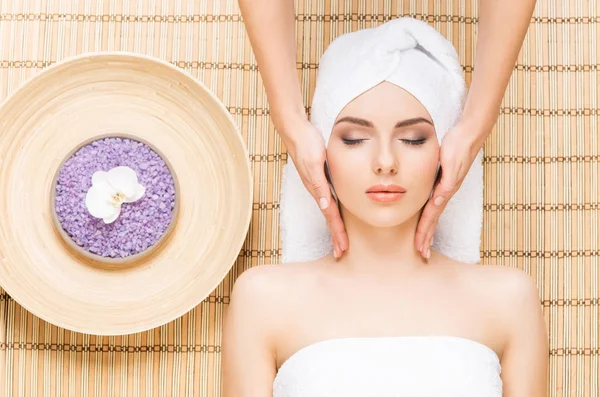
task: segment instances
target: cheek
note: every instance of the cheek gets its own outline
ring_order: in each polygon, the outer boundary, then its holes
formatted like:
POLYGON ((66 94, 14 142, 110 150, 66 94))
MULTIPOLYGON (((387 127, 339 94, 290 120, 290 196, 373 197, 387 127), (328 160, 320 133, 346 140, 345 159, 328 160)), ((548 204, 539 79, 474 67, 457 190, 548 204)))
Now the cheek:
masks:
POLYGON ((439 150, 432 148, 425 151, 420 151, 412 161, 404 164, 408 164, 403 172, 403 176, 408 179, 413 186, 415 193, 427 199, 432 191, 436 179, 439 162, 439 150))
POLYGON ((435 180, 437 173, 439 163, 439 159, 436 157, 434 158, 429 158, 425 161, 423 165, 423 169, 422 173, 427 179, 430 182, 431 188, 435 180))
POLYGON ((357 178, 365 169, 364 160, 364 156, 355 155, 351 151, 337 150, 333 147, 327 151, 327 160, 330 173, 331 181, 339 198, 342 199, 345 195, 345 191, 350 189, 356 185, 357 178))
POLYGON ((434 149, 432 149, 432 154, 427 158, 426 165, 426 169, 427 175, 429 175, 431 179, 431 183, 432 185, 435 181, 436 176, 439 165, 439 147, 436 145, 434 149))
POLYGON ((402 155, 399 162, 400 178, 400 182, 406 183, 407 187, 412 187, 414 191, 424 191, 432 188, 436 175, 439 162, 439 150, 432 146, 415 149, 407 149, 402 151, 402 155))

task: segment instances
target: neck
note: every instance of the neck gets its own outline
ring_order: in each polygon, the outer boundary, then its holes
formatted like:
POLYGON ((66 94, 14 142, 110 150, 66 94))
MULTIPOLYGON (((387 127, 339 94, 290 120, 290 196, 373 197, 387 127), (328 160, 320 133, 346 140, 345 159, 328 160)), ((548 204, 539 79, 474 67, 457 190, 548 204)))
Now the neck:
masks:
POLYGON ((359 272, 366 271, 372 274, 381 272, 386 273, 392 270, 413 270, 427 264, 420 252, 416 249, 414 244, 416 229, 420 216, 420 211, 411 218, 399 225, 391 227, 374 227, 353 216, 342 208, 342 214, 344 218, 344 223, 349 240, 349 247, 338 261, 349 268, 359 272))

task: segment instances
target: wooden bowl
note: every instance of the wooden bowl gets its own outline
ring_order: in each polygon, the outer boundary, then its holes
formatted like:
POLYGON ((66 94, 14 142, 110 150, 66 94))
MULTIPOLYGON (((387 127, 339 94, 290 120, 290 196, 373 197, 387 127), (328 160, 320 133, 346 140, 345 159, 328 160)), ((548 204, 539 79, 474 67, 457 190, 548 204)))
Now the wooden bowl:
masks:
POLYGON ((74 148, 65 158, 58 168, 53 179, 51 189, 50 210, 56 231, 62 237, 67 249, 72 250, 74 254, 80 255, 90 260, 91 265, 100 267, 105 269, 122 270, 126 267, 132 267, 145 262, 144 258, 163 247, 165 241, 176 223, 179 207, 179 182, 172 166, 159 149, 149 142, 127 134, 115 133, 106 135, 96 138, 91 138, 74 148), (152 245, 145 250, 125 257, 107 257, 96 254, 85 249, 75 242, 69 234, 64 229, 59 220, 56 210, 56 187, 60 171, 63 167, 66 161, 70 159, 79 149, 97 140, 113 137, 125 138, 140 142, 147 146, 160 156, 169 170, 174 182, 175 191, 174 200, 174 206, 171 217, 170 223, 159 239, 152 245))
POLYGON ((42 71, 18 90, 0 106, 0 277, 0 284, 19 304, 46 321, 74 331, 100 335, 118 335, 143 331, 166 323, 182 315, 197 305, 213 291, 227 274, 237 257, 245 239, 252 212, 252 182, 248 154, 242 137, 231 116, 215 96, 197 80, 169 63, 142 55, 120 52, 87 54, 62 61, 42 71), (79 146, 112 134, 130 137, 158 148, 176 176, 178 185, 178 205, 176 222, 158 248, 125 266, 108 265, 68 247, 56 227, 51 208, 55 176, 66 158, 79 146))

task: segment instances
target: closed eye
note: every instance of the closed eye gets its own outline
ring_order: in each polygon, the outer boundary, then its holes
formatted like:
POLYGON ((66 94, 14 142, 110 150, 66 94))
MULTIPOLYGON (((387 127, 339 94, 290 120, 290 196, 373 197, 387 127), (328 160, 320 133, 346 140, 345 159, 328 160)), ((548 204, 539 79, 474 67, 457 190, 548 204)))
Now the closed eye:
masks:
POLYGON ((421 145, 425 143, 426 139, 412 140, 405 139, 401 139, 401 141, 410 145, 421 145))
POLYGON ((347 145, 356 145, 367 139, 350 139, 342 138, 343 143, 347 145))
MULTIPOLYGON (((343 143, 347 145, 357 145, 368 139, 350 139, 342 138, 343 143)), ((410 145, 421 145, 425 143, 426 139, 411 140, 405 139, 400 139, 400 141, 410 145)))

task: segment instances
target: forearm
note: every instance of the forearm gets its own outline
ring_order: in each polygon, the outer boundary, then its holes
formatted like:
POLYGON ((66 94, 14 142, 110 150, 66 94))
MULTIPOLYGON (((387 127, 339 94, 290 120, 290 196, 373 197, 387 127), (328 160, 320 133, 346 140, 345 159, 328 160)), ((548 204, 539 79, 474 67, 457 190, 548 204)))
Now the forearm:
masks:
POLYGON ((271 116, 275 125, 283 139, 288 141, 294 138, 292 134, 295 129, 288 127, 300 120, 305 120, 306 116, 296 69, 296 41, 294 27, 294 0, 239 0, 239 5, 253 50, 268 97, 271 116))
POLYGON ((525 35, 529 26, 536 0, 481 0, 478 28, 478 36, 476 48, 476 55, 473 76, 461 120, 472 126, 477 139, 482 145, 497 120, 499 108, 519 53, 525 35))

